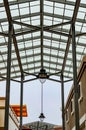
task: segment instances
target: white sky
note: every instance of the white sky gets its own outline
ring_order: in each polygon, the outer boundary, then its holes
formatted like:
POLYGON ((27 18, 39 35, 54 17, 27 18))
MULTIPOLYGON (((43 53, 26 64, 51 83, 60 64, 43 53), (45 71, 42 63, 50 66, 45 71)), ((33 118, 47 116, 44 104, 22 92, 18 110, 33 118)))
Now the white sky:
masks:
MULTIPOLYGON (((44 84, 44 97, 43 95, 44 99, 42 100, 44 100, 43 107, 44 105, 43 111, 46 118, 45 117, 44 122, 60 125, 61 125, 61 84, 59 83, 47 80, 46 81, 44 84)), ((39 80, 35 80, 35 81, 28 82, 24 84, 24 97, 23 104, 26 104, 27 105, 28 117, 23 118, 23 123, 28 123, 36 121, 40 120, 39 119, 38 117, 39 117, 41 110, 40 105, 41 107, 41 84, 39 80)), ((19 104, 20 102, 20 84, 15 82, 11 82, 11 90, 10 103, 13 104, 19 104)), ((72 82, 68 82, 70 83, 66 83, 64 84, 65 90, 65 101, 67 97, 71 86, 72 82)), ((3 82, 0 82, 0 96, 5 96, 5 84, 7 83, 3 82)))

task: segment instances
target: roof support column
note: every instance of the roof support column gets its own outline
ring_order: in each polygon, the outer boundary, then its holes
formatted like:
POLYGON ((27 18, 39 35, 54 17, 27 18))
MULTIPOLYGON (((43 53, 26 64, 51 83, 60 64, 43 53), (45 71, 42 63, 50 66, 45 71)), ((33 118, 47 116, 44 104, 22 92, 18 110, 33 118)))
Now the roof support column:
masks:
POLYGON ((62 73, 60 79, 61 77, 61 92, 62 104, 62 125, 63 129, 61 130, 65 130, 65 118, 64 105, 64 86, 63 75, 62 73))
POLYGON ((77 69, 76 56, 76 47, 75 34, 75 25, 73 22, 72 27, 72 51, 73 65, 73 78, 74 82, 73 80, 74 84, 74 96, 75 110, 75 130, 79 130, 79 113, 78 100, 78 88, 77 75, 77 69))
POLYGON ((8 53, 7 58, 7 74, 6 87, 6 93, 5 106, 5 115, 4 126, 4 130, 8 130, 9 128, 9 112, 10 98, 10 79, 11 75, 10 77, 11 73, 10 75, 11 71, 11 55, 12 41, 12 36, 13 30, 12 23, 9 22, 9 28, 8 41, 8 51, 7 55, 8 53))
POLYGON ((20 130, 22 130, 22 117, 23 105, 23 84, 24 76, 22 72, 21 77, 21 84, 20 88, 21 86, 20 91, 20 130))

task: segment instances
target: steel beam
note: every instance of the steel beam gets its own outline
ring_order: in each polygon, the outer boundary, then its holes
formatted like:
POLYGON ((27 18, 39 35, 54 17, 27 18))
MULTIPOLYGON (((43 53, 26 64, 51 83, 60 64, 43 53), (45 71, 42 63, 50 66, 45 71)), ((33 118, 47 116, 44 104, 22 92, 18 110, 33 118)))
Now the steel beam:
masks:
MULTIPOLYGON (((16 82, 21 83, 19 82, 21 81, 17 80, 10 78, 10 80, 16 82)), ((2 80, 7 80, 7 78, 3 76, 0 75, 0 78, 4 79, 2 80)))
MULTIPOLYGON (((66 47, 64 59, 62 67, 62 71, 63 73, 65 68, 67 57, 68 54, 71 41, 71 37, 68 37, 67 46, 66 47)), ((74 11, 72 19, 72 23, 75 23, 78 11, 80 5, 80 1, 82 0, 76 0, 74 11)), ((69 35, 71 35, 71 31, 72 25, 71 25, 69 33, 69 35)))
POLYGON ((86 32, 84 32, 82 33, 77 34, 74 36, 78 37, 82 36, 86 36, 86 32))
POLYGON ((61 77, 61 92, 62 104, 62 127, 63 129, 61 130, 65 130, 65 118, 64 105, 64 86, 63 75, 62 73, 60 79, 61 77))
POLYGON ((0 32, 0 35, 3 36, 7 37, 10 36, 6 33, 0 32))
POLYGON ((72 24, 72 52, 73 66, 73 73, 74 87, 74 96, 75 110, 75 130, 80 130, 79 125, 79 112, 78 99, 78 88, 77 75, 77 68, 76 55, 76 47, 75 34, 75 26, 76 25, 72 24))
MULTIPOLYGON (((18 63, 20 68, 21 74, 23 70, 20 57, 18 49, 17 42, 15 35, 14 26, 13 28, 13 41, 16 53, 18 61, 18 63)), ((11 22, 12 24, 12 19, 9 6, 8 0, 3 0, 6 12, 7 16, 8 22, 11 22)))
POLYGON ((35 78, 31 79, 25 80, 23 81, 24 83, 28 82, 33 81, 38 79, 39 78, 35 78))
POLYGON ((49 30, 45 29, 44 31, 55 34, 61 35, 66 37, 70 37, 71 38, 72 37, 71 34, 69 34, 57 31, 51 30, 49 30))
POLYGON ((52 78, 48 78, 46 79, 52 81, 60 83, 62 82, 59 80, 57 80, 52 78))
POLYGON ((11 55, 12 41, 12 28, 13 30, 12 25, 13 24, 9 23, 9 31, 8 44, 8 50, 7 63, 7 73, 6 86, 6 97, 5 101, 6 99, 5 104, 5 119, 4 126, 4 130, 8 130, 9 128, 9 111, 10 97, 10 81, 11 73, 10 75, 11 71, 11 55))
POLYGON ((23 117, 22 119, 23 106, 23 84, 24 76, 25 75, 21 74, 21 81, 20 94, 20 130, 22 130, 22 121, 23 117))
POLYGON ((12 21, 15 25, 16 24, 27 27, 33 29, 40 29, 40 27, 28 24, 21 22, 19 22, 14 20, 12 21))
MULTIPOLYGON (((69 22, 64 22, 57 24, 49 26, 43 27, 43 30, 47 30, 52 29, 57 27, 66 25, 71 24, 71 21, 67 21, 69 22)), ((14 20, 12 21, 15 25, 16 24, 30 28, 35 29, 42 29, 40 27, 28 24, 20 22, 14 20)))
POLYGON ((44 5, 42 4, 44 4, 44 0, 40 0, 40 21, 41 33, 41 68, 43 68, 43 9, 44 5))
POLYGON ((67 21, 69 22, 64 22, 57 24, 49 26, 44 27, 44 30, 47 30, 52 29, 57 27, 66 25, 71 24, 71 21, 67 21))

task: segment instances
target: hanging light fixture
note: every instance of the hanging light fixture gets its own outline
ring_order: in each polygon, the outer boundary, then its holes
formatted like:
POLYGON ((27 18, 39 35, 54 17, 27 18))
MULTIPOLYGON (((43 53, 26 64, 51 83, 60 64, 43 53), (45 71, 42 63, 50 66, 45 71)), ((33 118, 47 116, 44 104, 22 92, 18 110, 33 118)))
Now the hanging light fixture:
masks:
POLYGON ((45 117, 43 111, 43 83, 45 82, 41 82, 41 112, 39 117, 41 122, 43 122, 43 121, 45 117))
POLYGON ((47 75, 46 70, 42 68, 41 70, 40 68, 40 71, 37 77, 38 77, 41 83, 44 83, 49 76, 47 75))

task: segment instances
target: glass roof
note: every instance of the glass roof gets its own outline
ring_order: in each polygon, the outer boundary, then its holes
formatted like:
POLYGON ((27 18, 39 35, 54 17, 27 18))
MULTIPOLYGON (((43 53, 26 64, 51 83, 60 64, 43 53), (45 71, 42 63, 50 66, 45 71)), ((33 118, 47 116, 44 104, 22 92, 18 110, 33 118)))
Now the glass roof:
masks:
POLYGON ((38 74, 41 68, 44 68, 48 74, 55 73, 62 71, 63 71, 65 77, 71 78, 73 77, 72 56, 72 43, 71 34, 72 20, 75 24, 76 36, 76 43, 77 63, 77 67, 79 67, 81 61, 83 56, 86 55, 86 0, 4 0, 0 0, 0 70, 1 76, 6 77, 7 67, 8 36, 9 32, 8 30, 10 21, 13 25, 13 28, 14 32, 12 36, 13 41, 12 43, 12 47, 11 68, 11 78, 15 78, 20 77, 21 73, 21 67, 23 71, 24 72, 38 74))

